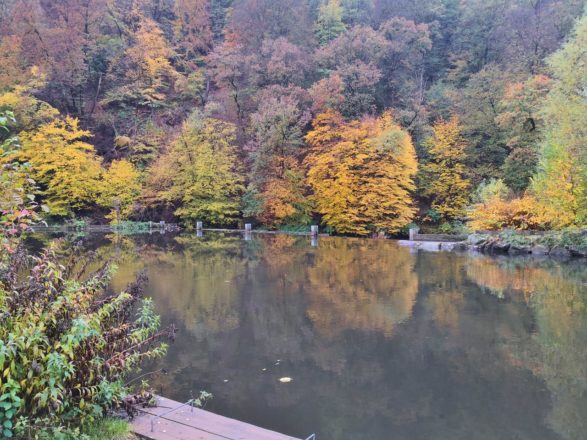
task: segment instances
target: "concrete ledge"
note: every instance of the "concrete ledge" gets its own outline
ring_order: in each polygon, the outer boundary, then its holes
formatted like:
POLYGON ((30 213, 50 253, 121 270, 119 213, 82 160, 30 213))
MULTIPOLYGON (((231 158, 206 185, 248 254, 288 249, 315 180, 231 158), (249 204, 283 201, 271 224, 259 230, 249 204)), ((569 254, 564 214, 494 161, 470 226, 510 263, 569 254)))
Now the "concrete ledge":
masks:
POLYGON ((398 240, 398 245, 409 247, 413 249, 423 250, 428 251, 434 252, 445 251, 466 250, 467 246, 466 242, 462 241, 457 242, 431 241, 420 241, 398 240))

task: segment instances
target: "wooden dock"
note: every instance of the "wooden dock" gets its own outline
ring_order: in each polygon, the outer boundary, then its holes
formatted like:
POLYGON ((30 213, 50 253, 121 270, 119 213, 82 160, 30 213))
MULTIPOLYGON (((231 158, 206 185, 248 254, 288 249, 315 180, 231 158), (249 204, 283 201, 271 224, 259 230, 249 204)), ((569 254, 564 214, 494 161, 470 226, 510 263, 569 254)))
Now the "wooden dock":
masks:
POLYGON ((301 440, 249 424, 225 417, 200 409, 191 407, 169 399, 157 396, 157 406, 150 408, 140 408, 140 414, 132 421, 132 431, 141 438, 152 440, 294 440, 301 440))

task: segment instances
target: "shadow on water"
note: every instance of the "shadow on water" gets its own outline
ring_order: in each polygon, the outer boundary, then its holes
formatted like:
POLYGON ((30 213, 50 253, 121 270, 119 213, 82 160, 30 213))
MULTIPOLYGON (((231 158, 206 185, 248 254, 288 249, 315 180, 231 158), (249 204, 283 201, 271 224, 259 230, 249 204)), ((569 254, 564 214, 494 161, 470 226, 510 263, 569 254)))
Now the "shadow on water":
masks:
POLYGON ((315 247, 308 237, 254 235, 249 241, 240 235, 206 233, 203 237, 180 235, 93 238, 88 245, 105 258, 115 253, 121 259, 113 287, 122 290, 138 270, 146 268, 150 279, 146 294, 153 297, 164 322, 175 322, 181 330, 166 359, 149 368, 166 368, 170 374, 154 378, 154 385, 166 396, 183 402, 203 388, 216 396, 207 408, 215 412, 300 437, 316 431, 319 439, 582 439, 587 429, 587 269, 584 264, 517 258, 498 258, 452 253, 413 253, 389 241, 323 237, 315 247), (289 384, 278 381, 281 377, 291 377, 289 384))

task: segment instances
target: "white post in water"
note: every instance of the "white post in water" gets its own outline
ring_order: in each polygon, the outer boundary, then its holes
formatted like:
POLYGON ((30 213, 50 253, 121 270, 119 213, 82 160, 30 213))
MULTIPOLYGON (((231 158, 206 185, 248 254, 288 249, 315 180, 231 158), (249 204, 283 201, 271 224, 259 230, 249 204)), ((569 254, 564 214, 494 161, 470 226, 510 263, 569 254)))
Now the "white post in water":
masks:
POLYGON ((419 230, 419 228, 417 227, 411 227, 409 230, 409 239, 410 241, 414 241, 417 234, 418 234, 419 230))
POLYGON ((252 240, 252 224, 248 223, 245 224, 245 229, 244 238, 247 242, 248 241, 252 240))
POLYGON ((202 231, 203 229, 203 222, 199 221, 196 224, 196 230, 198 231, 202 231))
POLYGON ((311 236, 313 237, 317 237, 319 232, 319 228, 318 225, 311 225, 311 236))

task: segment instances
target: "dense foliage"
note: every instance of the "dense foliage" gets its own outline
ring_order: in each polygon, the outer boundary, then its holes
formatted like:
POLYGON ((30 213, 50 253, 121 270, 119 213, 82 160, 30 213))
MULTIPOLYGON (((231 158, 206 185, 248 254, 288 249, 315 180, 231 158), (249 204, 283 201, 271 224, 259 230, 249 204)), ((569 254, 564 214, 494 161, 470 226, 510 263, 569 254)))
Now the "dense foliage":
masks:
MULTIPOLYGON (((29 164, 38 185, 36 193, 56 217, 89 215, 100 221, 179 219, 188 225, 199 219, 211 224, 230 224, 245 216, 274 228, 319 221, 339 232, 362 234, 377 230, 395 231, 411 221, 453 224, 464 221, 480 206, 472 196, 479 185, 499 178, 508 188, 508 194, 492 212, 507 215, 522 208, 536 210, 535 222, 513 222, 520 227, 560 228, 585 225, 587 218, 587 183, 585 61, 587 26, 582 0, 414 0, 128 0, 64 1, 10 0, 0 3, 0 111, 12 111, 17 117, 23 149, 10 160, 29 164), (365 216, 345 202, 335 218, 327 213, 324 189, 335 181, 314 167, 324 165, 318 157, 338 142, 326 142, 323 152, 311 134, 327 114, 340 117, 339 132, 372 131, 382 115, 415 146, 418 172, 411 160, 397 162, 395 154, 380 154, 369 133, 349 147, 370 158, 361 165, 374 181, 359 191, 337 180, 357 200, 378 200, 377 211, 365 216)), ((512 223, 498 217, 494 225, 512 223)))
MULTIPOLYGON (((26 153, 29 140, 11 136, 10 127, 16 121, 11 114, 0 114, 0 128, 8 134, 1 151, 4 163, 0 165, 0 388, 0 437, 5 438, 48 438, 55 439, 80 438, 80 429, 105 415, 106 411, 121 403, 127 391, 123 381, 126 375, 138 367, 142 360, 162 356, 166 347, 159 339, 173 334, 173 328, 159 330, 159 317, 154 314, 151 300, 141 298, 143 276, 121 293, 111 294, 107 289, 114 266, 109 262, 99 262, 96 270, 88 269, 95 265, 91 255, 80 256, 74 251, 63 253, 59 245, 48 248, 36 255, 30 254, 23 245, 23 236, 40 218, 35 194, 37 187, 30 174, 47 169, 8 161, 26 153)), ((66 119, 67 127, 58 124, 45 127, 41 133, 55 137, 56 142, 71 142, 77 145, 70 154, 81 155, 90 147, 78 141, 74 122, 66 119)), ((70 152, 61 151, 64 161, 70 152)), ((113 162, 111 168, 120 166, 113 162)))
POLYGON ((308 171, 308 183, 312 187, 317 211, 322 214, 325 223, 341 233, 365 234, 371 231, 386 231, 395 232, 410 222, 415 210, 409 193, 415 189, 413 181, 417 168, 414 148, 409 135, 394 123, 389 112, 378 119, 370 118, 345 124, 340 114, 330 111, 317 116, 312 130, 306 136, 311 149, 306 159, 308 171))
POLYGON ((149 300, 140 300, 140 284, 132 284, 124 293, 104 297, 112 267, 107 265, 80 280, 79 269, 87 263, 72 258, 67 266, 61 265, 54 249, 48 249, 30 261, 19 248, 4 261, 0 281, 0 311, 3 317, 0 329, 0 368, 3 373, 0 382, 0 412, 4 438, 17 433, 27 438, 36 436, 41 430, 57 432, 66 427, 75 427, 104 416, 106 410, 121 403, 126 391, 123 385, 124 376, 137 367, 142 360, 162 355, 166 347, 156 341, 166 334, 158 331, 159 321, 149 300), (18 275, 23 269, 31 274, 22 281, 18 275), (138 304, 138 316, 133 317, 138 304))

